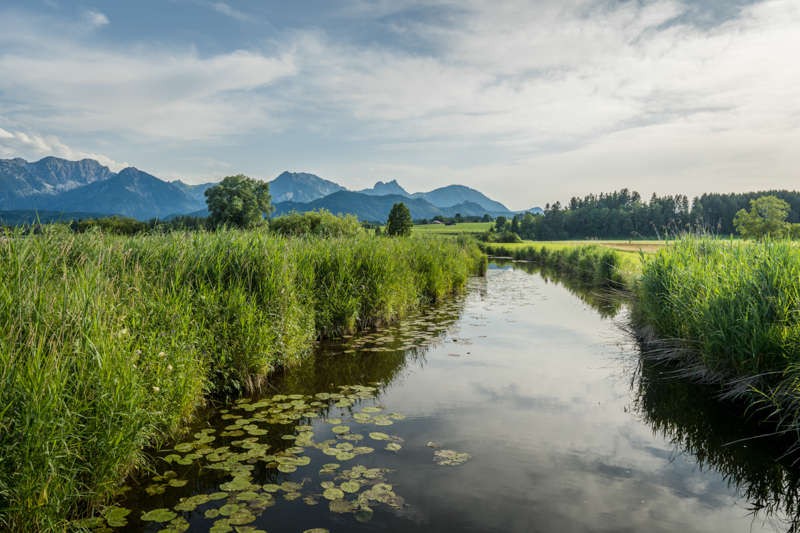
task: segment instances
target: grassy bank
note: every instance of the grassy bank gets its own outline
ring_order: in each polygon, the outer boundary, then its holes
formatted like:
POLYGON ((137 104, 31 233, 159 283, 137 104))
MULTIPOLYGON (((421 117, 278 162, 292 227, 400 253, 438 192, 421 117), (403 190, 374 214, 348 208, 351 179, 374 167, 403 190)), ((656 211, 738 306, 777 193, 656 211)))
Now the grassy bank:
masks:
POLYGON ((114 492, 118 482, 132 468, 145 462, 142 450, 178 428, 208 394, 257 389, 273 369, 300 361, 314 338, 344 333, 394 320, 421 304, 462 288, 469 275, 483 273, 487 262, 475 245, 460 239, 378 239, 366 236, 342 239, 287 239, 257 232, 226 232, 134 237, 111 237, 97 233, 78 236, 52 231, 31 239, 9 234, 0 244, 0 486, 0 529, 15 531, 63 531, 69 514, 77 517, 114 492))
POLYGON ((638 270, 639 262, 638 255, 626 254, 595 244, 584 245, 552 244, 523 245, 517 244, 488 244, 480 243, 481 249, 490 255, 507 257, 531 262, 569 272, 597 285, 627 286, 632 280, 638 270))

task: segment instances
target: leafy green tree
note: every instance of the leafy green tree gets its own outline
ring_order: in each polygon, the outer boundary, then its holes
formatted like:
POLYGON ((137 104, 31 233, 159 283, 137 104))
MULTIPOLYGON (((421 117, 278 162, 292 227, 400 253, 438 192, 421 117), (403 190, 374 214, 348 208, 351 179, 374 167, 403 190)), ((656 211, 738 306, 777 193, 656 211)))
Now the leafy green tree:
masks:
POLYGON ((464 222, 464 218, 463 217, 460 213, 456 213, 454 217, 454 222, 458 223, 462 223, 464 222))
POLYGON ((508 222, 505 216, 498 216, 495 220, 495 232, 500 233, 504 232, 506 230, 506 226, 508 222))
POLYGON ((491 216, 487 213, 488 214, 484 214, 483 219, 482 217, 481 222, 492 222, 493 220, 491 216))
POLYGON ((790 205, 774 196, 764 196, 750 201, 751 207, 749 212, 742 208, 734 217, 734 225, 739 233, 746 238, 754 238, 760 240, 767 236, 778 237, 786 235, 789 229, 789 224, 785 221, 789 213, 790 205))
POLYGON ((510 230, 512 233, 519 234, 520 230, 518 216, 514 215, 512 219, 510 230))
POLYGON ((240 174, 238 175, 225 177, 222 182, 208 189, 204 193, 209 212, 208 222, 210 227, 215 227, 221 224, 228 224, 235 227, 250 228, 265 224, 264 216, 272 213, 275 209, 271 204, 272 197, 269 192, 269 184, 240 174))
POLYGON ((386 234, 390 236, 406 236, 410 235, 413 224, 410 212, 406 206, 401 202, 394 204, 391 210, 387 221, 386 234))

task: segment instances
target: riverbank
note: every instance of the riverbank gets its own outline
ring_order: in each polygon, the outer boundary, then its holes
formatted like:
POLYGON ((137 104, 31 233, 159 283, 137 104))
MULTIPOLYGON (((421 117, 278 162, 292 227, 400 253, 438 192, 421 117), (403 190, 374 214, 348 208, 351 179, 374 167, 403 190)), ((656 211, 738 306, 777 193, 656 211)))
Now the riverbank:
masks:
POLYGON ((482 249, 492 255, 501 255, 549 266, 578 275, 596 286, 610 286, 624 289, 630 296, 632 330, 646 348, 650 357, 677 361, 682 367, 681 374, 720 385, 723 394, 743 398, 755 418, 775 423, 779 432, 800 436, 800 317, 800 250, 789 242, 750 243, 688 238, 673 241, 651 253, 631 254, 590 245, 572 246, 545 244, 530 246, 482 245, 482 249))
POLYGON ((231 232, 122 237, 94 234, 77 235, 51 231, 35 238, 10 237, 0 248, 1 289, 0 314, 0 524, 9 531, 64 531, 68 514, 114 495, 119 482, 133 468, 147 463, 142 450, 182 427, 207 395, 224 395, 259 389, 271 371, 300 362, 316 338, 335 336, 391 322, 422 304, 462 289, 469 276, 485 272, 486 258, 473 242, 462 239, 377 239, 369 236, 339 239, 288 239, 258 232, 231 232))

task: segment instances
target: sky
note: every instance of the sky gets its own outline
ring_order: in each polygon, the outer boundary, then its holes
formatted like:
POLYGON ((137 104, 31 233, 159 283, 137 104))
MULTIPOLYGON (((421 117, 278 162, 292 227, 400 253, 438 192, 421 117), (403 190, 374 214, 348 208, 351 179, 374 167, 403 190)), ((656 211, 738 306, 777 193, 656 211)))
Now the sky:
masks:
POLYGON ((75 160, 93 157, 116 171, 131 165, 166 180, 200 184, 238 173, 269 181, 284 171, 312 173, 355 191, 395 179, 411 193, 453 184, 468 185, 516 210, 623 188, 662 195, 798 188, 800 158, 800 4, 797 0, 641 1, 597 0, 375 0, 330 1, 206 0, 69 1, 3 0, 0 4, 0 158, 20 157, 32 161, 51 155, 75 160))

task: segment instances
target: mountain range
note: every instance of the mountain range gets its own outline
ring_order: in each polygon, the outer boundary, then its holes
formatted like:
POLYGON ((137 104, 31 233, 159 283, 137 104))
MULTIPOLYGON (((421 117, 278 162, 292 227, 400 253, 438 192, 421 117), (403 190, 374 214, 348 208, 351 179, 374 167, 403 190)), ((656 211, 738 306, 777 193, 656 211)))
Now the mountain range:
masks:
MULTIPOLYGON (((0 219, 14 219, 27 216, 21 212, 61 212, 64 218, 86 218, 77 215, 104 213, 118 214, 144 220, 151 218, 167 219, 180 214, 207 215, 204 192, 216 183, 189 185, 179 181, 167 182, 131 166, 116 173, 94 160, 71 161, 50 156, 32 163, 19 158, 0 160, 0 211, 0 219), (20 211, 11 217, 10 211, 20 211)), ((387 183, 378 181, 372 189, 350 191, 336 183, 308 173, 284 172, 269 183, 276 214, 324 208, 334 213, 355 214, 362 220, 385 221, 394 202, 404 202, 414 218, 431 218, 437 215, 451 217, 458 213, 464 216, 500 215, 509 216, 515 213, 478 191, 462 185, 451 185, 423 193, 409 193, 394 180, 387 183)))

